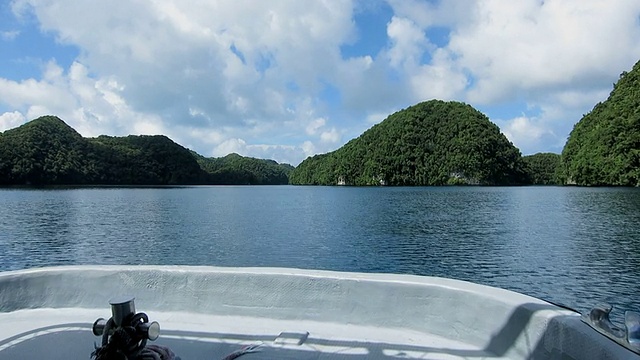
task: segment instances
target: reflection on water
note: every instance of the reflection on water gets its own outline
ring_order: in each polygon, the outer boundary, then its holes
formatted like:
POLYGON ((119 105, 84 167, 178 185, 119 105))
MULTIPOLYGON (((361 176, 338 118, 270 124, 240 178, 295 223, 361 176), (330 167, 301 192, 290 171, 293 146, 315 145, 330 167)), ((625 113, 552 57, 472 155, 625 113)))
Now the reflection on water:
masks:
POLYGON ((51 190, 0 189, 0 270, 67 264, 178 264, 232 266, 276 266, 370 272, 389 272, 451 277, 507 288, 567 305, 582 310, 601 302, 639 310, 640 287, 640 191, 633 189, 534 187, 506 188, 472 187, 406 188, 280 187, 96 188, 75 188, 51 190))

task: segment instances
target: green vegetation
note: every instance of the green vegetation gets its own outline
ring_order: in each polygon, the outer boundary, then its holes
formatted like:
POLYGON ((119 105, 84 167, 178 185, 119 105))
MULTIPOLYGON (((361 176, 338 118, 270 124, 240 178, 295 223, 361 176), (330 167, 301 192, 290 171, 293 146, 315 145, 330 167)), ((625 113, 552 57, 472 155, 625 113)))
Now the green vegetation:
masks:
POLYGON ((92 139, 88 139, 94 151, 95 157, 100 170, 92 183, 125 185, 130 184, 164 185, 191 184, 197 184, 205 182, 206 175, 188 150, 174 142, 166 136, 140 136, 112 137, 103 135, 92 139))
POLYGON ((272 160, 265 160, 247 157, 243 157, 234 153, 221 158, 206 158, 192 152, 201 168, 207 172, 209 177, 209 182, 219 184, 239 184, 262 185, 270 185, 287 184, 289 174, 294 167, 288 164, 280 164, 272 160))
POLYGON ((341 183, 349 185, 426 185, 471 184, 509 185, 529 183, 528 175, 519 150, 510 143, 495 124, 491 123, 483 114, 466 104, 434 100, 421 103, 391 115, 381 123, 374 126, 336 151, 308 158, 292 171, 289 178, 292 184, 334 185, 341 183))
POLYGON ((45 116, 0 134, 0 185, 140 185, 217 184, 287 184, 291 166, 268 160, 245 158, 235 154, 219 159, 203 157, 177 144, 165 136, 136 136, 118 137, 102 136, 86 139, 57 117, 45 116))
POLYGON ((563 177, 567 184, 572 184, 594 186, 603 185, 640 186, 640 62, 637 62, 630 72, 623 72, 606 101, 597 105, 575 125, 563 150, 562 157, 563 177))
POLYGON ((557 185, 562 184, 560 171, 561 157, 559 154, 551 153, 539 153, 532 155, 524 156, 523 159, 527 167, 531 182, 534 185, 557 185))
POLYGON ((89 145, 86 140, 79 134, 60 120, 54 117, 43 117, 35 121, 30 122, 16 129, 5 131, 0 138, 0 184, 38 184, 49 183, 53 184, 74 183, 85 183, 84 179, 92 176, 96 171, 94 159, 86 155, 89 145))

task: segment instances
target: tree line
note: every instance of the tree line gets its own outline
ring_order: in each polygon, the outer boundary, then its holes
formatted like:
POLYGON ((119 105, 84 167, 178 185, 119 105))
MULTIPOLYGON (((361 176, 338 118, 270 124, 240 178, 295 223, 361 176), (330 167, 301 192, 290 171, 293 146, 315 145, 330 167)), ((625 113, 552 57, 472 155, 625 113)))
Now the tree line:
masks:
POLYGON ((186 149, 165 136, 140 136, 84 138, 56 116, 45 116, 0 134, 0 185, 33 184, 95 185, 242 184, 379 185, 445 185, 468 184, 503 185, 550 185, 554 184, 640 186, 640 61, 630 71, 622 73, 606 101, 599 103, 575 125, 561 154, 546 153, 524 156, 487 117, 468 104, 435 100, 420 103, 393 114, 335 151, 310 157, 296 167, 269 160, 251 158, 233 154, 220 158, 208 158, 186 149))
POLYGON ((62 120, 54 116, 44 116, 0 134, 0 185, 166 185, 189 184, 287 184, 292 166, 267 160, 243 157, 235 154, 222 158, 206 158, 181 146, 165 136, 129 136, 123 137, 101 136, 94 138, 84 138, 62 120))

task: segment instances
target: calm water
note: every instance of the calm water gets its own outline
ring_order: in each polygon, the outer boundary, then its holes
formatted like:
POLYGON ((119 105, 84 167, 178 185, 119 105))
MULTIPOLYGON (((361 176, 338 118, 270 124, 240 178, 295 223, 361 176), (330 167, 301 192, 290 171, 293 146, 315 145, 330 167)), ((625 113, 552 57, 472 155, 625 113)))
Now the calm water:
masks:
POLYGON ((298 187, 274 187, 99 188, 48 189, 0 189, 0 271, 52 265, 83 264, 177 264, 231 266, 275 266, 367 272, 389 272, 452 277, 511 289, 583 310, 603 301, 640 312, 640 189, 623 189, 538 187, 493 188, 483 187, 402 188, 298 187))

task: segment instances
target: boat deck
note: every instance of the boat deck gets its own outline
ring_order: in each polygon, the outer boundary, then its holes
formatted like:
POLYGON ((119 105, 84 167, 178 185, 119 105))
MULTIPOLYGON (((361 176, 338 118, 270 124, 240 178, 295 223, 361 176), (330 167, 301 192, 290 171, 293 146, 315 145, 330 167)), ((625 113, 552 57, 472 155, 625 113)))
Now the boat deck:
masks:
MULTIPOLYGON (((398 359, 502 359, 503 357, 474 346, 433 335, 402 329, 385 328, 307 321, 291 321, 232 316, 218 316, 173 312, 148 312, 150 319, 161 324, 161 336, 154 344, 169 346, 182 360, 197 359, 220 359, 248 344, 261 344, 257 352, 244 355, 239 359, 398 359)), ((0 329, 0 352, 0 360, 24 358, 38 359, 46 352, 48 360, 59 360, 87 359, 100 339, 91 333, 91 324, 99 317, 109 317, 108 309, 45 309, 23 310, 0 314, 0 324, 11 324, 0 329)))
POLYGON ((161 332, 156 344, 168 346, 184 360, 221 359, 246 345, 261 344, 258 352, 243 355, 240 360, 263 359, 501 359, 527 360, 548 359, 640 359, 638 355, 600 334, 581 321, 579 315, 538 299, 506 290, 450 279, 406 275, 347 273, 313 270, 264 268, 226 268, 170 266, 69 266, 0 273, 0 360, 29 359, 88 359, 101 338, 94 336, 91 329, 95 319, 112 317, 108 299, 129 294, 135 297, 136 312, 146 312, 150 320, 160 322, 161 332))

